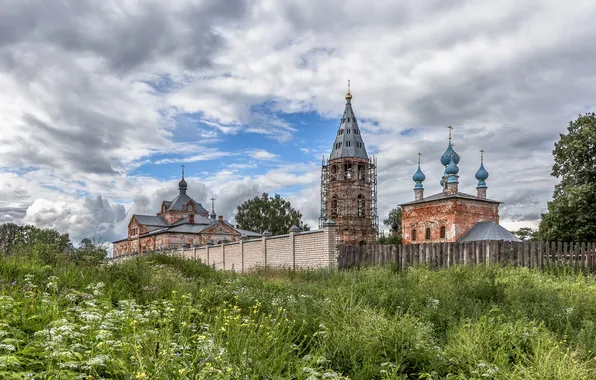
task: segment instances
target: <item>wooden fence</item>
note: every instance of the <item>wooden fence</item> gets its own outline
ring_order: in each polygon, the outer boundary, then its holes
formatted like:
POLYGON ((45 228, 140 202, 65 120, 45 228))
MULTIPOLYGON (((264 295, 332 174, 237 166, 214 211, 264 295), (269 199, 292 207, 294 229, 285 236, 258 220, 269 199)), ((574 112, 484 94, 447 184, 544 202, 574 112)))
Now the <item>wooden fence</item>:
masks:
POLYGON ((541 268, 566 265, 574 268, 596 272, 596 242, 582 243, 552 242, 538 242, 474 241, 472 242, 436 243, 401 245, 340 246, 338 254, 338 269, 345 269, 367 265, 380 265, 388 263, 395 263, 400 269, 405 269, 409 266, 420 264, 425 264, 435 268, 445 268, 452 265, 467 264, 495 264, 524 266, 534 268, 541 268))

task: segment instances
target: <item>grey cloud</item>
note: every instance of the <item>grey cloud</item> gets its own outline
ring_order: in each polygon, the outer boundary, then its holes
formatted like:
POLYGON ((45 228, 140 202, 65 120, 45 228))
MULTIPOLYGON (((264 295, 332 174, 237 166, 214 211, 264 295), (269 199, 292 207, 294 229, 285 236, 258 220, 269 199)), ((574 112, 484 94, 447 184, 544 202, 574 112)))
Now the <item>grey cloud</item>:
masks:
POLYGON ((103 241, 109 241, 115 237, 114 227, 125 218, 125 210, 123 205, 115 204, 99 196, 94 198, 86 198, 81 201, 64 201, 54 202, 41 198, 36 199, 28 208, 22 222, 43 228, 53 228, 63 233, 69 233, 75 244, 85 237, 103 241))
POLYGON ((8 207, 0 207, 0 224, 5 223, 19 221, 25 216, 26 212, 26 208, 8 207))
POLYGON ((152 1, 114 5, 99 0, 85 1, 61 1, 57 2, 16 0, 4 5, 0 21, 0 45, 6 46, 31 42, 54 45, 68 52, 84 53, 91 52, 107 60, 109 70, 128 71, 138 66, 170 57, 192 70, 212 64, 212 56, 225 42, 215 30, 214 26, 240 19, 246 11, 246 6, 243 0, 210 0, 174 6, 164 1, 152 1))

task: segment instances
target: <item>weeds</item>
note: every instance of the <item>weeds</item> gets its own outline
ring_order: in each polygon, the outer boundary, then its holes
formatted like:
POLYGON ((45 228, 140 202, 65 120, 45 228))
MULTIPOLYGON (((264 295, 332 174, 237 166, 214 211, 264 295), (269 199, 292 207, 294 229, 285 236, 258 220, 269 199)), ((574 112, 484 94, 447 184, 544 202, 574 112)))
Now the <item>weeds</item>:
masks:
POLYGON ((114 265, 46 265, 47 259, 38 253, 34 255, 17 255, 0 257, 0 379, 310 379, 404 379, 408 378, 497 379, 587 379, 596 378, 596 281, 592 276, 566 271, 540 273, 523 268, 481 267, 456 267, 435 272, 419 266, 401 274, 388 266, 343 272, 264 270, 250 275, 216 272, 199 263, 166 256, 149 256, 114 265))

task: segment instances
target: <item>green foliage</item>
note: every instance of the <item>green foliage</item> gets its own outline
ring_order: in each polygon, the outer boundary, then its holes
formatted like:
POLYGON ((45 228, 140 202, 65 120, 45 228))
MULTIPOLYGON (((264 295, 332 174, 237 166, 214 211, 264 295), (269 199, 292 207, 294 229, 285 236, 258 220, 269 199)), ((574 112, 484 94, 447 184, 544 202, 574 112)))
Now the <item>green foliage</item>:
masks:
POLYGON ((387 218, 382 221, 386 226, 390 226, 394 239, 398 242, 400 242, 402 237, 402 232, 401 228, 402 220, 402 211, 401 207, 397 206, 397 207, 391 210, 387 218))
POLYGON ((555 162, 553 166, 552 175, 562 180, 555 187, 553 200, 548 203, 548 212, 543 215, 538 234, 541 240, 556 241, 596 241, 596 153, 596 114, 589 113, 584 115, 580 115, 577 120, 570 122, 567 134, 561 134, 553 152, 555 162))
POLYGON ((198 262, 160 255, 150 255, 111 265, 45 265, 39 255, 27 253, 0 257, 0 378, 13 379, 239 379, 441 379, 592 379, 596 377, 596 277, 580 273, 536 272, 527 268, 458 266, 436 271, 414 266, 401 273, 388 266, 338 272, 328 270, 297 272, 285 270, 265 270, 245 275, 215 271, 198 262))
POLYGON ((534 240, 538 240, 538 231, 528 227, 523 227, 518 230, 511 232, 515 235, 521 240, 523 241, 534 240))
POLYGON ((384 245, 397 244, 401 242, 402 241, 397 239, 392 234, 388 236, 386 236, 384 231, 383 230, 377 240, 377 243, 380 244, 384 245))
POLYGON ((38 244, 48 244, 52 245, 60 252, 65 252, 72 247, 68 234, 61 234, 53 229, 42 229, 29 225, 20 226, 13 223, 0 224, 0 252, 7 254, 11 254, 24 247, 32 247, 38 244))
POLYGON ((308 231, 309 227, 301 221, 302 214, 291 206, 290 202, 286 200, 276 193, 274 197, 270 197, 266 192, 260 196, 246 201, 237 208, 237 213, 235 217, 237 228, 260 233, 268 231, 275 235, 287 234, 290 228, 295 225, 303 231, 308 231))

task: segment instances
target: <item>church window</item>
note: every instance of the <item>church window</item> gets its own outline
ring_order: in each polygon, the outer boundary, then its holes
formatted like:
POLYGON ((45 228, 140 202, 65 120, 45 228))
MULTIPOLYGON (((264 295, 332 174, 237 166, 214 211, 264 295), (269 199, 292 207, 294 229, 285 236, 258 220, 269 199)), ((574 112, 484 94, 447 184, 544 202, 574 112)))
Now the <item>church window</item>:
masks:
POLYGON ((441 226, 440 229, 440 238, 444 239, 446 235, 446 230, 445 226, 441 226))
POLYGON ((351 129, 347 129, 346 131, 349 135, 351 133, 351 129))
POLYGON ((346 144, 347 147, 350 147, 351 145, 351 141, 347 141, 346 144))
POLYGON ((365 217, 365 200, 363 195, 361 193, 359 196, 358 194, 357 207, 357 212, 358 217, 365 217))
POLYGON ((431 238, 431 230, 430 228, 426 228, 425 234, 425 238, 426 240, 430 240, 431 238))
POLYGON ((333 196, 331 203, 331 216, 334 217, 338 216, 338 203, 337 196, 333 196))
POLYGON ((416 241, 417 239, 417 233, 416 229, 412 229, 411 234, 411 239, 412 241, 416 241))

